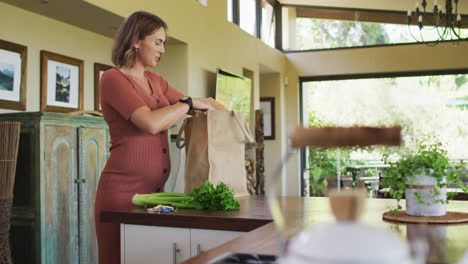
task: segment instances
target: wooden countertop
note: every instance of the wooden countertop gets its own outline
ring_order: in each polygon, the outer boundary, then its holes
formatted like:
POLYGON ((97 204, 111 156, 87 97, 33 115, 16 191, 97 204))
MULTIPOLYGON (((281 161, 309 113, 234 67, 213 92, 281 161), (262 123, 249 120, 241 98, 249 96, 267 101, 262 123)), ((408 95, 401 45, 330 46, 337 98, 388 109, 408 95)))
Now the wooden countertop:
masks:
MULTIPOLYGON (((396 234, 405 240, 409 240, 416 236, 423 237, 428 241, 429 251, 427 258, 427 263, 456 263, 464 255, 468 248, 468 224, 440 225, 419 225, 387 222, 382 220, 382 213, 389 210, 387 209, 395 203, 395 200, 385 199, 368 199, 365 211, 361 218, 361 222, 387 230, 396 234)), ((277 236, 274 223, 270 223, 215 248, 205 252, 198 256, 183 262, 183 264, 199 264, 207 262, 230 252, 235 252, 277 255, 279 251, 277 240, 277 236)), ((306 226, 310 226, 320 222, 330 222, 335 220, 328 206, 328 198, 313 197, 283 197, 282 203, 289 206, 288 210, 289 216, 288 222, 306 226), (301 214, 305 216, 303 221, 297 217, 301 214)), ((468 201, 453 201, 448 206, 449 211, 468 212, 468 201)))
MULTIPOLYGON (((184 262, 186 264, 193 264, 204 263, 229 252, 257 253, 262 254, 278 254, 277 236, 274 224, 264 197, 260 196, 239 197, 240 209, 235 211, 208 211, 180 209, 177 213, 165 214, 148 214, 144 208, 131 208, 106 211, 100 215, 103 221, 131 224, 209 229, 242 231, 251 231, 233 240, 201 254, 184 262)), ((368 199, 365 211, 361 218, 361 222, 387 230, 396 234, 405 240, 412 239, 415 233, 426 238, 429 244, 430 250, 427 263, 456 263, 463 255, 468 248, 468 224, 440 225, 417 225, 387 222, 382 220, 382 214, 395 204, 395 200, 387 199, 368 199)), ((295 227, 310 226, 322 222, 333 222, 334 218, 329 208, 328 198, 318 197, 281 197, 280 206, 287 211, 288 224, 295 227)), ((452 201, 448 206, 448 210, 468 213, 468 201, 452 201)))
POLYGON ((245 196, 238 198, 240 205, 240 209, 231 211, 215 211, 187 209, 180 209, 176 212, 168 214, 163 213, 159 214, 149 213, 143 208, 132 207, 132 208, 122 208, 101 212, 101 220, 105 222, 123 223, 128 224, 147 225, 172 227, 193 228, 222 230, 237 231, 251 231, 273 221, 263 196, 245 196))

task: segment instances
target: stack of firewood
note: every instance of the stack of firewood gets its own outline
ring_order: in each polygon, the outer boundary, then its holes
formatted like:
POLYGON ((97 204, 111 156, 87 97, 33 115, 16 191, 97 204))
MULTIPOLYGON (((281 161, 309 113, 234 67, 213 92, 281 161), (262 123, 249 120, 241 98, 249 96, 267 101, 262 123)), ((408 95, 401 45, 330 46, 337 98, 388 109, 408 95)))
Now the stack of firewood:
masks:
POLYGON ((249 193, 249 194, 254 195, 256 194, 256 189, 255 191, 256 185, 256 163, 253 159, 246 157, 245 160, 246 175, 247 183, 247 189, 249 193))

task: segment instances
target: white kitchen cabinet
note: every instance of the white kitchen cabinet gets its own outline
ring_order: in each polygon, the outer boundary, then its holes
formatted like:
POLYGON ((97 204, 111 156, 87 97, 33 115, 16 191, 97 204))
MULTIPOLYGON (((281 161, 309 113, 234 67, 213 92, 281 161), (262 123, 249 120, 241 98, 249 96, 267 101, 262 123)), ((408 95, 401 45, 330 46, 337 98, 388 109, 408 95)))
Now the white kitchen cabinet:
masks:
POLYGON ((186 228, 178 228, 153 226, 133 225, 121 224, 121 264, 132 264, 136 263, 141 264, 155 264, 153 263, 169 264, 178 263, 190 258, 190 229, 186 228))
POLYGON ((202 252, 211 249, 236 238, 245 232, 229 231, 214 230, 200 229, 196 229, 192 228, 190 231, 191 235, 191 256, 197 256, 202 252))
POLYGON ((188 228, 180 228, 123 224, 121 224, 121 264, 128 264, 139 263, 137 264, 155 263, 168 264, 179 263, 210 249, 232 240, 245 232, 228 231, 188 228))

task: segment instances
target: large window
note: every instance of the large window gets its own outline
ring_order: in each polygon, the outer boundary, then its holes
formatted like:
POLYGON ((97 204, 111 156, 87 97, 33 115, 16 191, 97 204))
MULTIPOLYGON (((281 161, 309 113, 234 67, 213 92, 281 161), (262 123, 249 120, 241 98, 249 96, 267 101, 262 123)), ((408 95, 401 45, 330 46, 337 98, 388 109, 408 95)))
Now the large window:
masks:
POLYGON ((242 29, 255 37, 259 38, 270 46, 274 48, 276 41, 276 8, 279 8, 279 3, 274 0, 227 0, 227 20, 236 24, 242 29))
POLYGON ((273 6, 266 0, 262 0, 261 3, 262 12, 261 14, 262 16, 261 39, 271 47, 275 47, 275 27, 276 23, 275 18, 275 12, 273 6))
POLYGON ((453 162, 468 161, 468 74, 450 74, 407 77, 377 78, 338 80, 312 81, 302 83, 303 121, 307 126, 389 126, 398 124, 403 126, 403 144, 400 148, 378 147, 362 149, 346 149, 325 151, 318 149, 309 149, 305 159, 305 182, 310 181, 311 190, 306 190, 315 195, 322 195, 326 186, 337 186, 337 175, 343 176, 340 185, 345 182, 347 173, 351 177, 358 174, 379 175, 377 169, 385 165, 382 160, 382 153, 390 154, 390 158, 396 160, 403 154, 415 149, 419 140, 423 139, 429 136, 437 138, 444 144, 453 162), (367 168, 371 171, 356 171, 356 168, 367 168))
POLYGON ((256 34, 256 27, 257 23, 256 22, 257 18, 256 5, 256 0, 239 0, 239 24, 242 29, 250 34, 255 36, 256 34))
MULTIPOLYGON (((399 24, 379 23, 370 23, 333 20, 302 18, 296 18, 296 29, 297 35, 296 37, 298 50, 323 49, 362 46, 388 44, 417 42, 411 35, 412 34, 417 40, 434 40, 438 38, 438 34, 436 30, 428 30, 420 31, 418 26, 411 26, 399 24)), ((468 29, 461 29, 461 36, 465 38, 468 37, 468 29)))
MULTIPOLYGON (((439 28, 439 31, 432 26, 433 20, 429 13, 423 20, 423 28, 421 31, 417 24, 418 19, 414 13, 410 18, 410 26, 408 26, 408 19, 407 12, 397 11, 358 10, 334 8, 314 7, 284 6, 282 12, 282 25, 283 45, 285 50, 302 50, 325 49, 381 45, 404 43, 414 43, 420 41, 428 42, 439 40, 439 34, 444 35, 443 30, 439 28)), ((462 23, 463 28, 455 31, 463 38, 468 38, 468 29, 466 23, 462 23)), ((447 36, 446 39, 450 39, 452 34, 447 36)))
POLYGON ((233 0, 227 0, 227 19, 229 22, 233 22, 233 0))

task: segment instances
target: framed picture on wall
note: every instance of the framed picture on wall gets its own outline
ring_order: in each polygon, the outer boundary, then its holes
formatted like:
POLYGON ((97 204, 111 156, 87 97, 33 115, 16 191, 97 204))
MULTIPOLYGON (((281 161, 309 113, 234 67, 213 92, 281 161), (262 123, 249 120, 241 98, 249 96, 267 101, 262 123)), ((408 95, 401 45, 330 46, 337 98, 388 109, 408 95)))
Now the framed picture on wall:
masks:
POLYGON ((95 111, 101 111, 100 100, 100 90, 99 86, 101 77, 104 72, 112 68, 112 66, 107 65, 98 63, 94 63, 94 107, 95 111))
POLYGON ((27 47, 2 40, 0 40, 0 108, 20 110, 26 110, 26 76, 27 54, 27 47))
POLYGON ((42 50, 41 53, 41 111, 62 112, 64 113, 83 110, 83 61, 78 59, 73 58, 42 50))
POLYGON ((267 140, 274 140, 275 138, 275 98, 273 97, 261 97, 260 100, 260 108, 263 112, 264 134, 264 139, 267 140))

